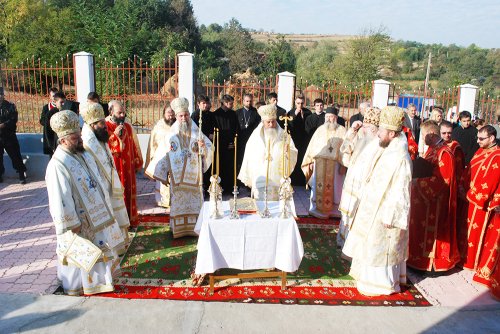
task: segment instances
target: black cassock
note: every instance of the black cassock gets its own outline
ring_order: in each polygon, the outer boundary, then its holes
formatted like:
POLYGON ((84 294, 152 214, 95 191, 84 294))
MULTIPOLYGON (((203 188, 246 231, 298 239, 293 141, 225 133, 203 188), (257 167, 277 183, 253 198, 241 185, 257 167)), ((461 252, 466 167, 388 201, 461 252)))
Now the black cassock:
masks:
POLYGON ((305 123, 307 119, 312 114, 310 110, 304 108, 301 116, 300 114, 296 116, 295 113, 296 109, 291 109, 286 116, 294 118, 288 122, 288 125, 292 139, 298 151, 297 162, 293 171, 291 175, 291 180, 293 185, 301 186, 305 186, 305 177, 302 171, 301 167, 302 161, 308 146, 310 138, 305 130, 305 123))
POLYGON ((465 164, 468 165, 473 157, 475 153, 479 148, 477 141, 477 137, 478 131, 475 127, 471 126, 465 129, 460 126, 458 126, 452 130, 452 139, 457 141, 461 147, 464 152, 465 158, 465 164))
POLYGON ((257 111, 253 106, 249 109, 241 108, 236 111, 238 119, 239 127, 238 139, 237 156, 237 173, 239 173, 244 155, 246 144, 250 136, 255 129, 259 124, 261 122, 261 118, 257 111))
POLYGON ((233 191, 234 181, 234 138, 239 130, 239 125, 237 115, 234 110, 229 110, 225 111, 223 108, 219 108, 211 114, 212 123, 214 127, 219 129, 219 168, 220 168, 219 172, 221 180, 221 186, 224 193, 230 193, 233 191))
POLYGON ((325 113, 323 112, 319 115, 315 114, 317 113, 312 113, 310 116, 309 115, 305 121, 305 130, 308 136, 309 136, 309 140, 311 139, 313 135, 317 128, 323 124, 324 124, 325 120, 325 113))

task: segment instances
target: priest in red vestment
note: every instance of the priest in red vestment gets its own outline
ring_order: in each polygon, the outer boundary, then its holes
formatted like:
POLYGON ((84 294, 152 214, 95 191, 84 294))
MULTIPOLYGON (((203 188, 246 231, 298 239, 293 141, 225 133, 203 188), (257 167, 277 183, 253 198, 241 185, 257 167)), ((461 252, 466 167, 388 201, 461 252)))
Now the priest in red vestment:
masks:
POLYGON ((468 217, 468 249, 463 268, 474 270, 475 274, 473 280, 490 287, 494 296, 500 299, 500 288, 499 284, 500 276, 498 263, 500 242, 500 149, 496 142, 496 129, 489 124, 479 130, 477 140, 480 147, 473 157, 470 163, 470 170, 467 177, 470 181, 470 188, 467 193, 467 198, 469 202, 468 217))
POLYGON ((455 160, 451 151, 441 138, 439 128, 436 122, 428 121, 421 125, 421 132, 425 142, 429 147, 423 158, 432 165, 432 175, 415 179, 412 184, 409 235, 409 258, 407 262, 408 266, 421 270, 432 271, 445 271, 453 268, 460 261, 456 237, 456 187, 457 181, 455 171, 455 160))
POLYGON ((414 139, 413 140, 413 135, 411 129, 407 127, 403 126, 402 129, 407 139, 408 145, 408 150, 410 157, 412 161, 416 159, 418 155, 418 145, 414 139))
POLYGON ((119 177, 124 188, 124 199, 131 226, 137 226, 138 222, 138 217, 136 199, 136 178, 135 173, 141 169, 143 164, 142 156, 137 136, 130 123, 125 122, 126 115, 124 106, 118 100, 114 100, 109 102, 109 110, 110 114, 106 119, 107 130, 110 136, 108 144, 112 153, 119 177))
POLYGON ((467 251, 467 213, 469 204, 466 198, 466 193, 465 189, 469 186, 464 186, 463 177, 465 169, 465 155, 460 145, 456 140, 452 140, 452 136, 453 124, 447 121, 442 121, 440 124, 440 131, 441 137, 445 143, 451 150, 455 159, 455 168, 457 179, 457 209, 456 213, 457 227, 457 242, 460 255, 462 260, 464 259, 467 251))

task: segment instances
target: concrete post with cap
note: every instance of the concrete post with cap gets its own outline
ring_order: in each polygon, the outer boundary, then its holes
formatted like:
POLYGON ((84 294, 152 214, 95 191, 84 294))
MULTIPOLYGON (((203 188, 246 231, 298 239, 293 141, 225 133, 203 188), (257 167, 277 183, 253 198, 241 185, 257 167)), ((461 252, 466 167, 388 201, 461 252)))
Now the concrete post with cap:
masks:
POLYGON ((178 91, 179 97, 184 97, 188 99, 189 103, 189 111, 191 115, 194 110, 194 54, 186 52, 178 54, 178 91))
POLYGON ((287 111, 291 110, 293 108, 294 104, 295 83, 295 79, 296 75, 292 73, 286 71, 284 72, 278 73, 278 93, 277 91, 278 99, 278 105, 287 111))
POLYGON ((472 115, 474 115, 475 107, 476 96, 478 88, 478 87, 471 84, 464 84, 459 86, 459 112, 465 111, 469 111, 472 115))
POLYGON ((381 109, 388 105, 389 92, 389 88, 391 83, 385 80, 381 79, 373 81, 372 105, 373 107, 377 107, 381 109))

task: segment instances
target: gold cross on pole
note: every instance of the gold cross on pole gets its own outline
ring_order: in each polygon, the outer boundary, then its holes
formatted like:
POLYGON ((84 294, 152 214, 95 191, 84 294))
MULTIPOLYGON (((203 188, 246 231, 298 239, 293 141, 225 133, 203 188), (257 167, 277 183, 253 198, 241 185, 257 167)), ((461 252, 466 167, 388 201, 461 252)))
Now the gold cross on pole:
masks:
POLYGON ((284 130, 286 134, 287 133, 288 121, 292 121, 293 119, 293 117, 291 116, 286 116, 286 114, 284 115, 279 117, 279 120, 284 121, 285 126, 284 130))

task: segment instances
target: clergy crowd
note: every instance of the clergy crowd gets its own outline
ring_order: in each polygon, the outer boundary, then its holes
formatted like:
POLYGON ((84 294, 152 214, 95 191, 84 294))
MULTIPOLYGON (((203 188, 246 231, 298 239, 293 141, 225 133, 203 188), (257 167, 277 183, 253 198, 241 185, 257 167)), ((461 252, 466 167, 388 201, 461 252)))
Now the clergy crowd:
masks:
MULTIPOLYGON (((194 229, 208 189, 216 184, 227 198, 237 186, 248 188, 253 199, 275 201, 280 200, 280 185, 289 178, 295 187, 305 186, 310 189, 309 214, 318 219, 336 218, 340 220, 336 243, 345 259, 351 262, 350 274, 355 280, 360 293, 370 296, 398 293, 406 282, 406 266, 425 272, 449 271, 457 266, 474 271, 474 281, 488 285, 495 297, 500 298, 500 269, 497 265, 500 245, 500 153, 495 126, 485 125, 478 129, 471 125, 471 114, 465 110, 451 120, 446 120, 440 107, 432 107, 429 120, 422 120, 417 114, 417 106, 375 108, 367 100, 359 104, 359 112, 348 120, 339 117, 339 105, 326 106, 322 99, 314 99, 314 111, 307 110, 303 96, 296 96, 294 108, 287 112, 278 106, 276 94, 272 93, 255 109, 252 94, 244 94, 242 108, 234 110, 234 97, 222 95, 219 108, 213 109, 208 96, 200 95, 196 101, 196 111, 190 114, 188 99, 178 97, 163 107, 163 116, 152 129, 144 166, 145 174, 156 181, 155 200, 158 205, 170 209, 170 226, 174 238, 197 235, 194 229)), ((58 275, 66 294, 93 294, 113 290, 112 278, 119 270, 119 258, 128 242, 128 228, 138 225, 136 173, 143 168, 143 161, 135 130, 127 120, 125 106, 115 99, 107 105, 108 117, 98 100, 90 100, 78 110, 85 124, 80 128, 78 113, 71 110, 52 112, 44 121, 44 132, 52 132, 48 150, 51 156, 46 175, 50 211, 57 232, 58 275)))

